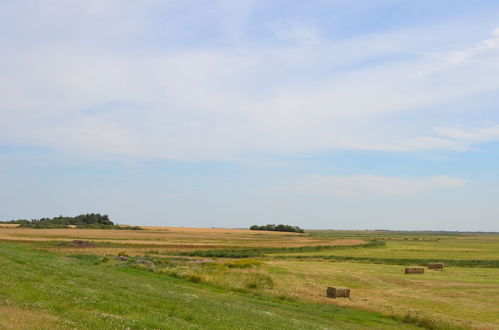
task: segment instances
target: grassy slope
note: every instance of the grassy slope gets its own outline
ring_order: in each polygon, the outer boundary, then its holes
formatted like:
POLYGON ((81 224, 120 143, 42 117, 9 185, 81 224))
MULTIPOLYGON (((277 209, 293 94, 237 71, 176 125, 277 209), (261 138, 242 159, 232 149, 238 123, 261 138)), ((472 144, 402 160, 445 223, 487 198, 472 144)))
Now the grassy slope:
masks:
POLYGON ((380 314, 321 304, 297 303, 233 293, 148 272, 95 265, 91 259, 87 260, 72 259, 45 252, 28 250, 19 244, 1 242, 0 247, 0 328, 113 328, 214 328, 218 329, 257 328, 261 329, 370 328, 410 328, 410 326, 381 316, 380 314))

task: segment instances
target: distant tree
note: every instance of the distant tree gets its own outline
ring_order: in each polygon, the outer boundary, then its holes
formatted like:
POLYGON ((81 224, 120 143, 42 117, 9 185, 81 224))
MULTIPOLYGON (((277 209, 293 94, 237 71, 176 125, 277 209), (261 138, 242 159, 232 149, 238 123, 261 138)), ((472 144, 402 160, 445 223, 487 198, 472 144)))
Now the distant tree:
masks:
POLYGON ((3 223, 11 223, 20 224, 21 227, 40 228, 69 228, 70 225, 79 228, 109 229, 138 230, 143 229, 137 226, 120 226, 116 225, 109 219, 108 215, 102 215, 98 213, 89 213, 85 214, 82 214, 75 217, 58 216, 53 218, 32 219, 31 221, 23 219, 21 220, 12 220, 3 223))
POLYGON ((304 230, 297 226, 286 225, 282 224, 274 225, 276 224, 269 224, 260 226, 256 225, 251 225, 250 230, 272 231, 287 232, 305 233, 304 232, 304 230))

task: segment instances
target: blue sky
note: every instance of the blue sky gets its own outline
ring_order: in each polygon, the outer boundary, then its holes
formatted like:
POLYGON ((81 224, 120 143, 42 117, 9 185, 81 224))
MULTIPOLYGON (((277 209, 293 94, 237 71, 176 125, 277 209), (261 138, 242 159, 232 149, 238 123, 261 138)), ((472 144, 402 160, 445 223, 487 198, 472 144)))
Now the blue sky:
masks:
POLYGON ((108 213, 115 222, 128 224, 217 227, 246 227, 252 224, 286 223, 308 228, 356 229, 411 229, 499 231, 499 1, 400 1, 394 0, 338 1, 159 1, 155 0, 17 1, 0 0, 0 219, 33 218, 94 212, 108 213))

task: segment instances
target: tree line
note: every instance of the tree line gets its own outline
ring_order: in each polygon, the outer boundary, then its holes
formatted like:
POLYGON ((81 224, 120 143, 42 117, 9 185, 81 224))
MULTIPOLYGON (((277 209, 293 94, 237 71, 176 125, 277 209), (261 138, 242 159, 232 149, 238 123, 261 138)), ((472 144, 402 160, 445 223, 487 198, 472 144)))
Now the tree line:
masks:
POLYGON ((117 229, 140 230, 141 228, 137 226, 119 226, 115 224, 109 219, 108 215, 102 215, 99 213, 88 213, 75 216, 76 217, 61 216, 50 218, 33 219, 31 220, 24 219, 5 221, 0 221, 0 223, 13 224, 18 224, 22 227, 31 228, 70 228, 70 226, 74 226, 78 228, 105 229, 117 229))
POLYGON ((261 225, 263 226, 255 225, 250 226, 250 230, 271 231, 287 232, 304 233, 304 230, 297 226, 286 225, 282 224, 274 225, 276 224, 269 224, 265 225, 261 225))

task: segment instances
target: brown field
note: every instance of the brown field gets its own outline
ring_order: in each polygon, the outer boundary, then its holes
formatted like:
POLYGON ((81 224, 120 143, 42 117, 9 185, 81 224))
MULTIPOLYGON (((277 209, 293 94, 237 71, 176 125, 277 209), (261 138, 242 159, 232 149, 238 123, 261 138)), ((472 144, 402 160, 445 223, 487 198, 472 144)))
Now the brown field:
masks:
POLYGON ((19 224, 4 224, 0 223, 0 228, 14 228, 20 226, 19 224))
POLYGON ((15 307, 4 306, 0 305, 0 329, 17 330, 26 329, 33 329, 33 325, 36 324, 36 329, 51 329, 55 328, 56 324, 55 319, 52 315, 48 315, 42 312, 23 309, 15 307))
MULTIPOLYGON (((82 240, 100 243, 111 243, 107 246, 99 245, 98 247, 90 248, 93 254, 113 254, 123 251, 130 255, 139 255, 151 250, 163 254, 171 254, 200 249, 223 249, 239 247, 288 247, 326 245, 351 245, 362 244, 365 240, 353 239, 332 239, 317 238, 295 233, 269 232, 255 231, 240 229, 185 228, 181 227, 146 227, 142 230, 133 231, 126 230, 78 229, 39 229, 10 227, 6 228, 0 228, 0 240, 8 241, 43 242, 82 240)), ((46 247, 42 245, 41 248, 70 254, 80 252, 82 248, 60 247, 56 245, 51 244, 46 247)))
POLYGON ((165 245, 177 244, 202 245, 210 244, 219 247, 223 247, 235 245, 242 246, 278 246, 284 247, 318 245, 346 245, 359 244, 365 241, 357 239, 341 239, 332 241, 328 238, 312 237, 300 234, 292 233, 255 231, 240 229, 219 229, 197 228, 165 227, 142 227, 146 230, 133 231, 129 230, 74 229, 39 229, 9 227, 0 229, 0 240, 53 241, 57 240, 66 241, 77 239, 105 242, 138 244, 165 245))

